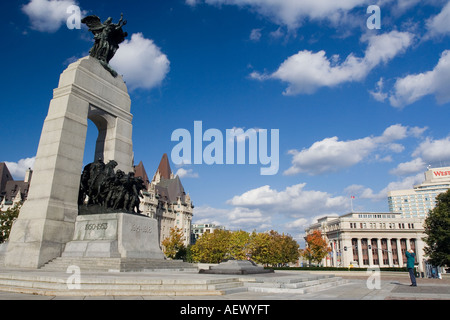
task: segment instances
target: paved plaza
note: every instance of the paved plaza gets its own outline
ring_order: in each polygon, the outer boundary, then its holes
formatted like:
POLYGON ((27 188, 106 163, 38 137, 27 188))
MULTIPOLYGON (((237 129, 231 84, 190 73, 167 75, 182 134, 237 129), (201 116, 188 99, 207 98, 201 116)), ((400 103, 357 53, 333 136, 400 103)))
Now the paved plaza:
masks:
MULTIPOLYGON (((286 292, 255 292, 251 291, 231 293, 223 295, 179 296, 123 296, 119 295, 101 296, 48 296, 28 294, 20 294, 0 291, 0 300, 173 300, 199 301, 203 300, 232 301, 250 301, 255 300, 259 301, 294 300, 450 300, 450 277, 444 274, 443 279, 435 279, 417 278, 418 287, 410 287, 409 275, 405 273, 382 273, 379 279, 379 286, 372 288, 368 281, 369 276, 364 272, 342 272, 333 274, 346 280, 345 283, 316 291, 304 293, 286 292)), ((170 272, 168 273, 155 273, 155 276, 162 277, 184 277, 183 273, 178 273, 170 272)), ((191 273, 186 274, 192 278, 200 278, 207 276, 191 273)), ((291 274, 302 274, 302 272, 291 272, 291 274)), ((116 276, 130 276, 120 274, 116 276)), ((316 274, 326 274, 322 272, 316 274)))

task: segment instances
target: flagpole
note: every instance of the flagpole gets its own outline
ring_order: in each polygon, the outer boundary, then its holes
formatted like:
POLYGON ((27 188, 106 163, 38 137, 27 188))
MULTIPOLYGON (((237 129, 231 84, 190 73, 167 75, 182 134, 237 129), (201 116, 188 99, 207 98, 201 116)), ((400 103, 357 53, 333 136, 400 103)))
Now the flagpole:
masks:
POLYGON ((354 212, 353 207, 353 202, 354 196, 351 196, 351 213, 353 213, 354 212))

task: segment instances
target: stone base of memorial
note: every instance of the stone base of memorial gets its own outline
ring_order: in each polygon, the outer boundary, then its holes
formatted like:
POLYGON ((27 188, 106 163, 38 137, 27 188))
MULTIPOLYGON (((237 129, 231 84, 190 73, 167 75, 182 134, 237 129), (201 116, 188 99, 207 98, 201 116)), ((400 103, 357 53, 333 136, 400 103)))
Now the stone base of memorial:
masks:
POLYGON ((107 214, 79 215, 76 221, 73 241, 67 243, 64 251, 61 257, 100 258, 120 258, 143 259, 159 259, 164 260, 164 255, 159 246, 157 220, 144 216, 125 213, 109 213, 107 214))
POLYGON ((208 270, 200 270, 199 274, 200 273, 209 274, 220 274, 235 275, 258 274, 272 273, 275 271, 272 269, 266 269, 263 267, 257 266, 254 262, 246 260, 229 260, 221 263, 219 265, 210 267, 208 270))

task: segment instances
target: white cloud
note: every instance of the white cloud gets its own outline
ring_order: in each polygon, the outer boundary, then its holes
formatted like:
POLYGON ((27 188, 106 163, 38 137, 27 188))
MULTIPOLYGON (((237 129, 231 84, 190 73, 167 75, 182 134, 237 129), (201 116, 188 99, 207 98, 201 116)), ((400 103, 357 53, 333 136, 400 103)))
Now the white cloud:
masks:
POLYGON ((423 182, 424 178, 423 172, 418 174, 410 176, 405 177, 401 180, 392 182, 388 184, 385 188, 378 192, 374 192, 372 188, 367 188, 361 185, 352 185, 346 188, 344 192, 350 193, 354 195, 358 198, 364 199, 379 200, 386 200, 388 191, 399 190, 412 189, 414 185, 416 185, 423 182))
POLYGON ((312 222, 316 216, 333 215, 347 211, 350 207, 350 203, 346 197, 338 196, 334 196, 326 192, 311 190, 307 190, 306 184, 299 184, 287 187, 283 191, 278 191, 268 186, 253 189, 234 197, 226 203, 232 206, 227 209, 220 209, 207 206, 196 207, 194 217, 195 223, 215 223, 234 230, 239 229, 245 230, 250 232, 254 230, 259 231, 266 231, 272 229, 276 229, 282 233, 286 230, 290 233, 296 233, 299 240, 301 239, 299 235, 304 231, 304 227, 312 222))
POLYGON ((48 32, 52 33, 57 31, 64 24, 65 24, 70 15, 66 12, 68 8, 73 5, 77 5, 77 1, 73 0, 32 0, 27 4, 22 6, 22 10, 30 19, 32 29, 43 32, 48 32))
POLYGON ((326 52, 322 50, 316 53, 306 50, 301 51, 285 60, 275 72, 271 74, 261 74, 255 71, 249 76, 258 80, 276 79, 288 83, 288 87, 284 93, 285 95, 308 94, 312 94, 322 87, 334 87, 343 83, 350 82, 360 81, 364 79, 372 69, 382 63, 386 63, 399 54, 403 52, 412 44, 413 37, 412 33, 394 31, 380 35, 363 37, 361 40, 368 43, 363 59, 351 54, 342 62, 339 62, 340 58, 337 54, 330 59, 326 57, 326 52))
POLYGON ((30 168, 33 169, 35 161, 35 157, 31 157, 33 158, 28 158, 22 159, 17 162, 9 162, 5 161, 5 163, 12 176, 13 176, 15 180, 22 180, 25 176, 26 171, 30 168))
POLYGON ((292 175, 303 172, 315 175, 335 171, 352 166, 360 162, 370 154, 375 149, 376 145, 371 138, 367 138, 349 141, 339 141, 338 137, 332 137, 316 142, 308 149, 303 149, 302 151, 294 150, 289 151, 289 154, 293 156, 292 167, 284 172, 285 175, 292 175))
POLYGON ((165 78, 170 69, 170 62, 165 54, 161 52, 160 48, 156 46, 152 40, 144 38, 142 33, 132 34, 131 40, 126 40, 121 44, 119 49, 114 57, 111 61, 111 66, 124 76, 124 79, 131 90, 139 88, 150 89, 160 85, 165 78))
POLYGON ((448 2, 443 8, 441 12, 437 15, 429 19, 426 24, 427 26, 428 32, 427 37, 429 36, 434 37, 440 35, 445 35, 450 34, 450 2, 448 2))
POLYGON ((439 165, 444 162, 444 163, 448 163, 450 160, 450 136, 445 138, 436 140, 429 138, 425 139, 416 149, 413 153, 413 157, 421 157, 426 164, 432 164, 439 165))
MULTIPOLYGON (((289 169, 284 172, 285 175, 294 175, 300 173, 306 173, 314 175, 338 171, 342 169, 350 167, 359 163, 365 159, 376 150, 386 150, 397 153, 403 151, 404 147, 394 142, 410 136, 415 136, 419 130, 418 128, 410 128, 399 124, 388 127, 381 136, 373 137, 372 136, 354 140, 340 141, 338 137, 327 138, 321 141, 316 142, 309 148, 301 151, 295 150, 288 151, 293 156, 292 165, 289 169)), ((379 154, 376 158, 380 159, 379 154)))
POLYGON ((388 98, 388 94, 384 92, 383 93, 384 87, 384 80, 383 78, 379 78, 381 79, 377 82, 376 89, 375 91, 369 91, 369 92, 375 100, 380 101, 378 102, 383 102, 388 98))
POLYGON ((307 19, 322 21, 328 21, 334 24, 342 23, 348 12, 362 5, 367 4, 367 0, 300 0, 210 0, 186 0, 186 4, 193 6, 203 3, 211 5, 234 5, 247 8, 258 13, 263 16, 278 24, 286 26, 293 29, 298 27, 307 19))
POLYGON ((264 212, 273 213, 293 214, 297 216, 302 215, 309 215, 314 212, 335 212, 344 209, 348 204, 345 198, 340 196, 334 197, 326 192, 310 190, 305 190, 306 184, 299 184, 288 187, 282 191, 273 190, 269 185, 251 190, 235 197, 227 202, 234 206, 254 209, 256 208, 264 212))
POLYGON ((407 162, 401 163, 395 168, 390 171, 391 174, 401 176, 409 175, 415 173, 423 171, 426 167, 426 163, 420 158, 416 158, 411 161, 407 162))
POLYGON ((400 108, 413 103, 428 95, 434 95, 438 103, 442 104, 450 102, 450 90, 448 90, 448 83, 450 83, 450 50, 445 50, 441 56, 438 63, 433 70, 413 75, 409 75, 403 78, 397 79, 397 80, 394 86, 394 92, 389 99, 392 106, 400 108))
POLYGON ((194 217, 194 223, 199 224, 206 223, 210 223, 218 225, 225 226, 227 229, 236 230, 240 229, 249 231, 249 232, 254 230, 265 231, 271 229, 271 216, 263 214, 260 210, 238 207, 227 209, 221 209, 208 206, 199 206, 201 207, 196 207, 194 217))
POLYGON ((261 39, 262 33, 261 34, 262 29, 258 28, 257 29, 253 29, 250 34, 250 40, 257 42, 258 41, 261 39))
POLYGON ((189 169, 179 168, 175 175, 177 176, 177 175, 181 178, 197 178, 199 177, 198 173, 194 172, 193 169, 189 169))
MULTIPOLYGON (((388 151, 398 153, 405 149, 402 145, 394 142, 409 137, 417 137, 419 133, 423 133, 425 129, 414 127, 410 128, 397 124, 389 127, 385 130, 381 136, 374 137, 372 136, 354 140, 340 141, 338 137, 327 138, 321 141, 316 142, 309 148, 301 151, 295 150, 290 150, 289 153, 292 157, 292 166, 283 173, 286 175, 294 175, 300 173, 307 173, 311 175, 315 175, 338 171, 355 165, 366 159, 375 151, 388 151)), ((381 157, 377 154, 375 160, 382 161, 386 161, 391 158, 381 157)))
POLYGON ((191 5, 189 6, 194 6, 198 4, 200 1, 201 0, 186 0, 186 4, 191 5))

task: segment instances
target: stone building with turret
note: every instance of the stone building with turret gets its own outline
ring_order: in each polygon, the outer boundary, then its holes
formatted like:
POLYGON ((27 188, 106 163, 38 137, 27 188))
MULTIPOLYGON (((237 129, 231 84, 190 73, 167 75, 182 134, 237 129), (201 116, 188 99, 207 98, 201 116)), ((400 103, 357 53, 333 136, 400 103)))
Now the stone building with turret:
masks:
POLYGON ((6 163, 0 163, 0 211, 5 211, 12 208, 16 205, 21 205, 27 198, 31 180, 32 174, 32 170, 30 169, 27 170, 23 181, 15 181, 12 176, 7 167, 6 163))
POLYGON ((150 181, 142 162, 135 166, 135 176, 143 178, 147 190, 143 192, 143 198, 141 199, 140 210, 145 215, 154 218, 158 221, 158 225, 160 234, 160 243, 170 235, 170 230, 175 227, 181 230, 184 235, 184 243, 187 247, 190 243, 191 226, 194 206, 189 194, 185 192, 184 188, 179 177, 172 173, 167 154, 164 154, 156 172, 150 181))

